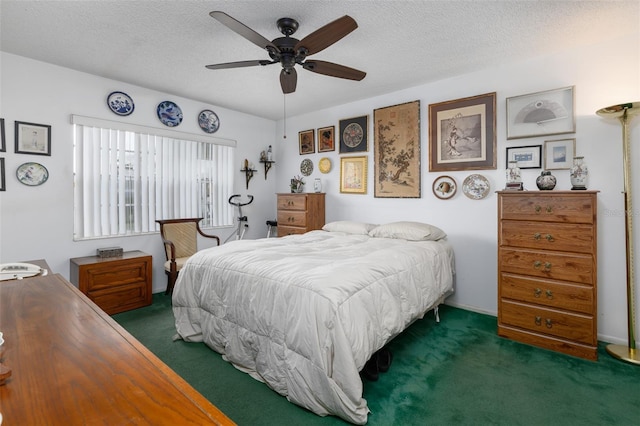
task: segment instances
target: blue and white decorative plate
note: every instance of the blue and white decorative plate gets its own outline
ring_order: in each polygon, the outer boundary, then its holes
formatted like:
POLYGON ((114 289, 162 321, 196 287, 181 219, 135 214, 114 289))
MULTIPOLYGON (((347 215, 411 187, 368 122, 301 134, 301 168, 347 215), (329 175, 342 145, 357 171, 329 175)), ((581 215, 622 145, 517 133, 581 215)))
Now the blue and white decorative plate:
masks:
POLYGON ((116 114, 121 116, 125 116, 130 115, 133 111, 135 107, 134 103, 131 97, 125 93, 117 91, 114 91, 108 95, 107 99, 107 103, 112 112, 116 114))
POLYGON ((183 114, 180 108, 174 103, 170 101, 163 101, 158 105, 157 110, 157 115, 161 122, 167 126, 172 127, 178 126, 182 122, 183 114))
POLYGON ((198 118, 198 123, 201 129, 207 133, 214 133, 219 129, 220 123, 218 116, 214 112, 210 110, 204 110, 199 113, 198 118))

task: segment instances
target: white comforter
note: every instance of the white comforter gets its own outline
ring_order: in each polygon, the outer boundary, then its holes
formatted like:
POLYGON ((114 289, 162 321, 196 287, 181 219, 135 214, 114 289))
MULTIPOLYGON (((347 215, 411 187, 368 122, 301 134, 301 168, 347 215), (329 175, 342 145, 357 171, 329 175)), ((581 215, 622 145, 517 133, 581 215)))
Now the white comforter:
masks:
POLYGON ((313 231, 306 234, 277 238, 237 241, 202 251, 190 258, 180 272, 173 294, 173 307, 178 334, 186 341, 203 341, 239 369, 264 382, 291 401, 321 415, 333 414, 356 424, 366 424, 368 410, 359 373, 370 356, 409 325, 443 300, 453 289, 453 251, 445 240, 418 242, 321 231, 313 231))

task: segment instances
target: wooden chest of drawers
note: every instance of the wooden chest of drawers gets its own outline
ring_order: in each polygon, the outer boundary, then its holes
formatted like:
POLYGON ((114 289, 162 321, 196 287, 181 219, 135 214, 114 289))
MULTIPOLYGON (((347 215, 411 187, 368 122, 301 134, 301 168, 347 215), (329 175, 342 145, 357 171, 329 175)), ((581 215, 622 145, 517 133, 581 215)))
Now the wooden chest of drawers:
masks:
POLYGON ((78 286, 79 290, 110 315, 144 306, 150 305, 152 301, 152 256, 140 251, 130 251, 124 253, 122 257, 102 258, 96 256, 80 257, 71 259, 70 279, 72 283, 78 286))
POLYGON ((325 193, 281 193, 277 195, 277 218, 278 236, 284 236, 294 234, 301 234, 313 230, 321 229, 325 223, 325 193))
POLYGON ((526 343, 580 357, 596 360, 597 354, 597 191, 514 192, 498 192, 498 335, 526 343))

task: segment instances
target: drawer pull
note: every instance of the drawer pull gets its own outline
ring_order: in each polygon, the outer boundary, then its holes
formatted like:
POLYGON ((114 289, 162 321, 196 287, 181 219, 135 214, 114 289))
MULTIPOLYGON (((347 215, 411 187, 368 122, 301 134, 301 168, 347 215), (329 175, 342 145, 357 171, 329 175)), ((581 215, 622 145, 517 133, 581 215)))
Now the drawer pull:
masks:
POLYGON ((553 211, 552 206, 547 206, 546 208, 546 212, 548 213, 552 213, 553 211))
MULTIPOLYGON (((540 260, 536 260, 533 264, 534 269, 538 269, 543 265, 541 261, 540 260)), ((550 271, 552 266, 553 265, 549 262, 545 262, 544 265, 544 270, 546 271, 550 271)))
POLYGON ((552 291, 550 290, 546 290, 546 295, 547 299, 553 300, 552 299, 554 298, 553 295, 552 291))
POLYGON ((542 321, 540 316, 536 316, 535 319, 535 324, 537 325, 541 325, 541 321, 542 321))
POLYGON ((539 233, 535 233, 533 238, 536 240, 540 240, 541 236, 541 234, 539 233))
POLYGON ((535 211, 536 213, 540 213, 542 209, 541 206, 537 205, 535 207, 535 211))
POLYGON ((554 237, 550 234, 547 234, 545 237, 547 241, 552 242, 554 241, 554 237))
POLYGON ((545 322, 547 328, 551 329, 553 325, 551 319, 546 319, 545 322))
POLYGON ((538 260, 536 260, 535 262, 534 260, 533 266, 536 270, 537 269, 541 266, 542 262, 538 260))
POLYGON ((544 267, 545 271, 550 271, 552 266, 553 265, 549 262, 545 262, 544 267))
POLYGON ((534 291, 534 296, 535 298, 539 298, 542 292, 543 291, 539 288, 536 288, 534 291))

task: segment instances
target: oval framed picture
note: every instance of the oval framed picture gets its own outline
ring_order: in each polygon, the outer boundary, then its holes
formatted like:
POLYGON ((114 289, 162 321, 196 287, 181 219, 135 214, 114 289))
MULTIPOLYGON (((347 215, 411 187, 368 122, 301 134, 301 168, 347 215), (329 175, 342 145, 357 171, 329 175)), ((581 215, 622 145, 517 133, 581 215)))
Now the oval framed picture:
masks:
POLYGON ((45 166, 41 164, 33 162, 27 162, 20 165, 16 171, 16 176, 19 181, 24 184, 28 186, 37 186, 41 185, 47 181, 49 176, 49 173, 45 166))
POLYGON ((434 180, 432 188, 434 194, 437 198, 445 200, 452 198, 456 194, 457 190, 457 184, 454 178, 449 176, 444 175, 440 176, 434 180))

